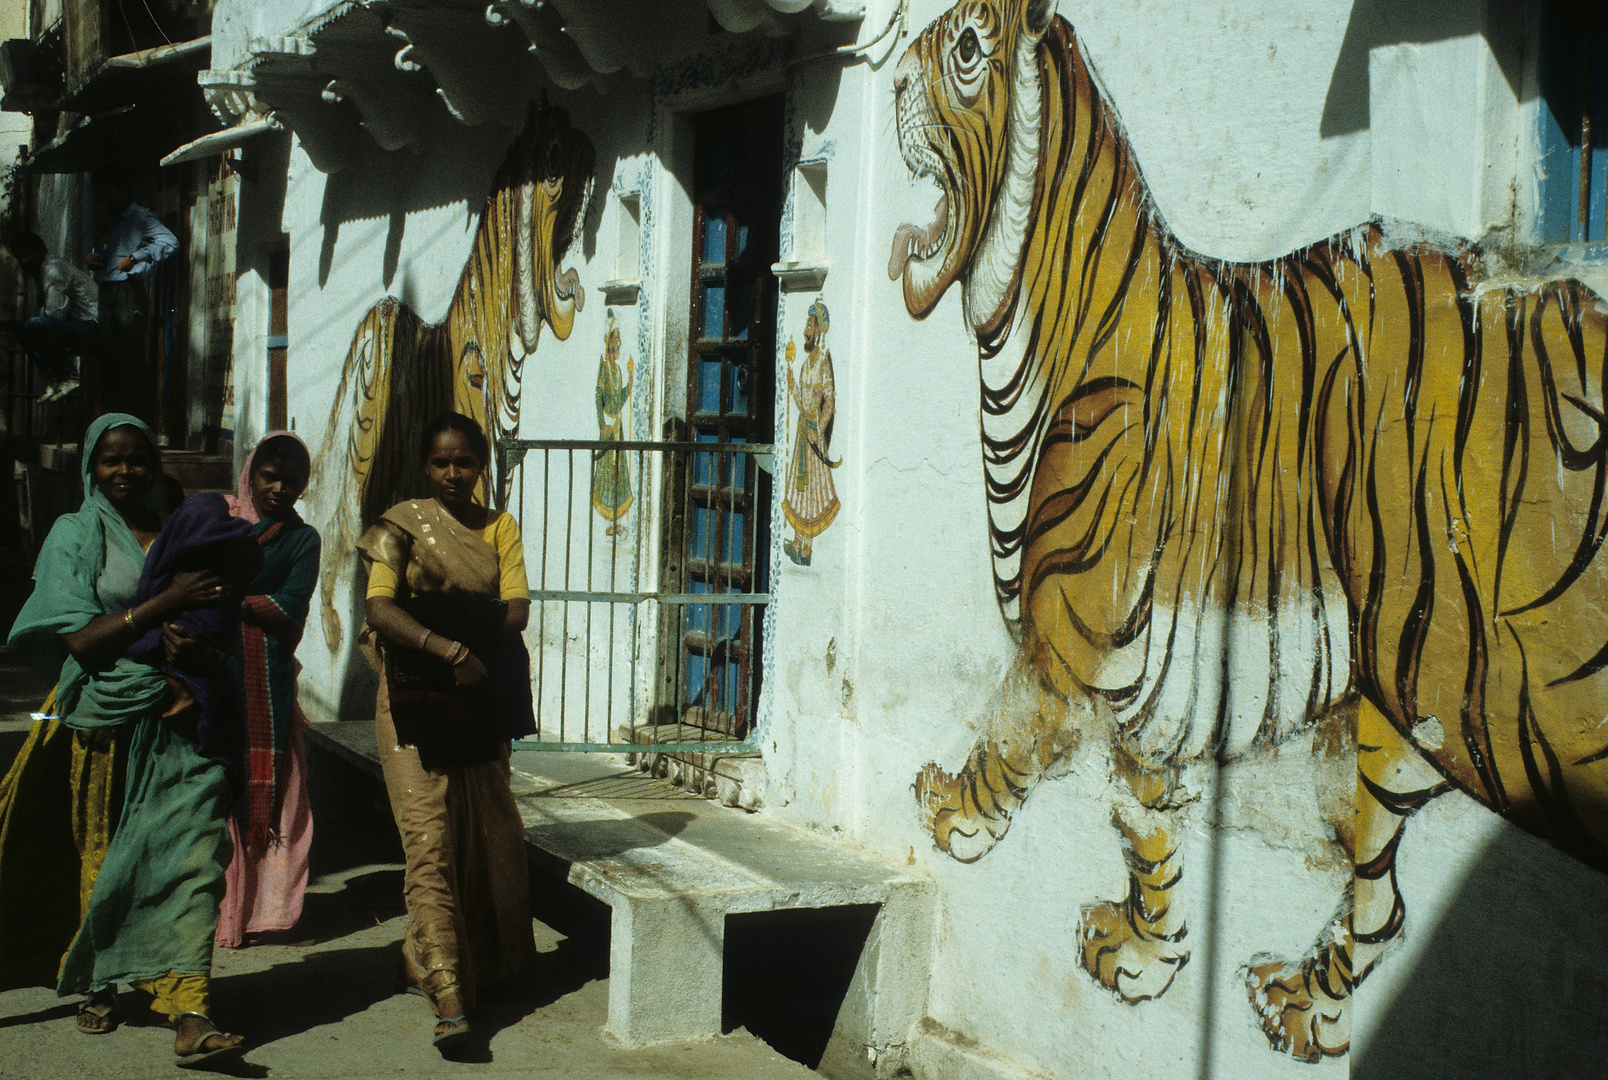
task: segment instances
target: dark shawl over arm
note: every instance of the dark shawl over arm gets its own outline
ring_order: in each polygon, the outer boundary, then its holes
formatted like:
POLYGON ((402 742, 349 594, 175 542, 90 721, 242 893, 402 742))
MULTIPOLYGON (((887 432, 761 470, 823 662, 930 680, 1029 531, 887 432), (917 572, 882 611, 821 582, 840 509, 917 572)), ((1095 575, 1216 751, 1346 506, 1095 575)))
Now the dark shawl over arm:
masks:
POLYGON ((318 532, 293 512, 285 518, 255 521, 251 529, 262 551, 263 566, 248 585, 240 606, 243 620, 240 649, 230 655, 229 666, 237 686, 242 689, 248 745, 246 751, 247 790, 236 810, 247 846, 259 851, 278 821, 284 795, 284 761, 296 700, 296 648, 301 638, 317 576, 321 546, 318 532))
POLYGON ((502 630, 506 607, 499 598, 498 554, 485 540, 456 521, 434 499, 406 501, 391 508, 360 540, 359 548, 367 562, 384 562, 400 580, 397 604, 434 633, 462 642, 485 664, 490 678, 470 691, 457 689, 450 665, 410 648, 382 645, 390 707, 399 740, 417 748, 424 767, 475 764, 496 759, 503 741, 535 732, 528 654, 521 634, 502 630))

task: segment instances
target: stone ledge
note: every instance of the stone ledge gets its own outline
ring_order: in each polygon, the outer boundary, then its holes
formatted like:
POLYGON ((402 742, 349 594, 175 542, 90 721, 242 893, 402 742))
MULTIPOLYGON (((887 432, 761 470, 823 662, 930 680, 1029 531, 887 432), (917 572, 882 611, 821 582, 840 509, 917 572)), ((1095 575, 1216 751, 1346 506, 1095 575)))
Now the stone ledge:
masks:
MULTIPOLYGON (((629 1045, 719 1035, 726 915, 867 904, 879 907, 822 1062, 834 1062, 830 1076, 861 1079, 886 1075, 872 1049, 903 1045, 925 1013, 935 921, 935 891, 926 873, 757 814, 739 813, 634 770, 607 756, 515 750, 512 783, 536 863, 610 906, 612 914, 608 1031, 629 1045)), ((377 744, 371 723, 326 722, 310 725, 308 744, 378 776, 377 744)))

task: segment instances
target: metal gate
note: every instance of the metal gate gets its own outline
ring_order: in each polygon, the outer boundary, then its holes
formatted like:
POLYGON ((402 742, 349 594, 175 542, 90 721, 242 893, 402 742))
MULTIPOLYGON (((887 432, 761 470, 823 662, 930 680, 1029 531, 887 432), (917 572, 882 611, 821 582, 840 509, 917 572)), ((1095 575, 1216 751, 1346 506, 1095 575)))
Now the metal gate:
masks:
POLYGON ((519 745, 532 749, 637 753, 729 753, 753 751, 765 606, 771 601, 761 573, 743 574, 737 564, 762 544, 768 549, 770 444, 713 442, 498 439, 498 475, 523 534, 531 596, 532 682, 538 731, 519 745))

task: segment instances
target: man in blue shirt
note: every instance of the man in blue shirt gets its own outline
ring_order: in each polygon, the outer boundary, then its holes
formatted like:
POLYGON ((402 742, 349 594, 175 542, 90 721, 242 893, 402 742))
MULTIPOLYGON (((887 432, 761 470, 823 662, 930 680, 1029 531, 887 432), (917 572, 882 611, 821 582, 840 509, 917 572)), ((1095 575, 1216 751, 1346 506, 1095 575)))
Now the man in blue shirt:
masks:
POLYGON ((110 331, 110 355, 104 369, 106 384, 103 401, 117 401, 121 407, 148 421, 155 422, 155 378, 148 358, 148 331, 151 306, 150 279, 156 264, 171 256, 178 248, 177 238, 151 211, 133 202, 129 184, 120 173, 98 173, 95 178, 96 196, 111 218, 103 240, 85 261, 101 284, 101 319, 110 331))

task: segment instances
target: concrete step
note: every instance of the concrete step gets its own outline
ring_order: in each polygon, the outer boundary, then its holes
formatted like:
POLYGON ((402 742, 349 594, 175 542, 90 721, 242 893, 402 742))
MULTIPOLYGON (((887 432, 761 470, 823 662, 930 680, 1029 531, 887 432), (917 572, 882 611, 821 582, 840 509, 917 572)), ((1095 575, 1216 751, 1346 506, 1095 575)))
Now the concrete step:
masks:
MULTIPOLYGON (((877 911, 820 1068, 834 1076, 874 1076, 875 1048, 903 1043, 926 1012, 926 991, 935 921, 933 882, 922 872, 766 817, 719 805, 632 769, 611 755, 515 750, 513 788, 537 862, 612 908, 608 1030, 628 1045, 719 1035, 727 916, 761 912, 876 905, 877 911)), ((314 723, 308 744, 379 775, 374 727, 367 722, 314 723)))

